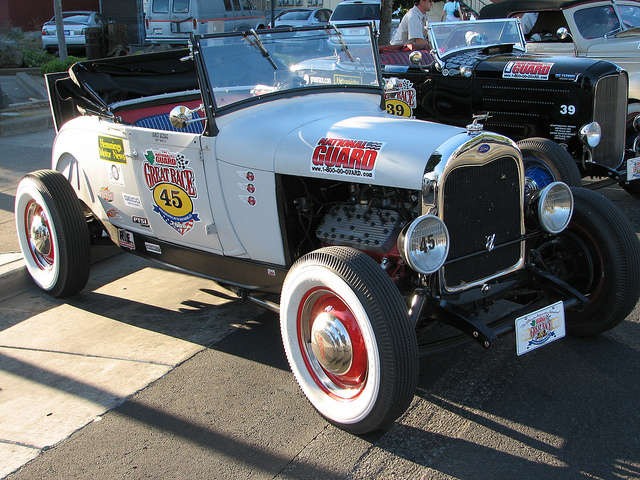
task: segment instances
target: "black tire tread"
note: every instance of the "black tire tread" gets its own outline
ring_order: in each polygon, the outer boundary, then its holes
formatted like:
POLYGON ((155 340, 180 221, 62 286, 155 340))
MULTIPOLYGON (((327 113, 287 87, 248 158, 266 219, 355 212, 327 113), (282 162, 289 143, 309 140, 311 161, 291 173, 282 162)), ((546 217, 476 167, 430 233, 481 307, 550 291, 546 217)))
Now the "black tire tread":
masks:
POLYGON ((389 381, 394 383, 389 389, 381 385, 379 398, 372 414, 365 421, 352 425, 336 425, 353 434, 362 434, 387 428, 395 420, 407 410, 416 391, 419 372, 418 350, 417 339, 408 317, 406 305, 397 288, 386 274, 381 275, 380 266, 370 257, 355 249, 347 247, 327 247, 311 252, 297 262, 304 263, 322 264, 343 278, 353 289, 364 305, 368 305, 372 312, 371 318, 378 341, 382 368, 392 370, 395 375, 382 375, 381 382, 389 381), (394 318, 398 321, 388 321, 394 318))
POLYGON ((582 177, 579 169, 576 163, 568 152, 561 146, 552 140, 540 137, 532 137, 517 142, 518 146, 523 152, 523 156, 527 156, 529 150, 538 151, 545 155, 549 161, 551 161, 558 171, 561 178, 559 180, 570 186, 574 186, 578 187, 582 186, 582 177))
POLYGON ((592 227, 599 223, 600 228, 592 228, 590 232, 601 249, 608 251, 606 260, 613 263, 608 266, 614 273, 614 278, 605 279, 605 289, 610 289, 610 293, 613 298, 596 301, 583 312, 567 312, 567 333, 576 336, 590 336, 602 333, 616 326, 630 314, 637 304, 640 297, 640 242, 629 220, 619 208, 610 200, 597 192, 583 188, 572 188, 575 203, 574 212, 574 219, 579 222, 584 221, 590 222, 592 227), (612 288, 611 282, 616 282, 612 288))
POLYGON ((91 262, 91 255, 90 238, 84 214, 79 201, 72 187, 67 180, 61 173, 51 170, 39 170, 28 174, 23 178, 29 178, 38 185, 38 189, 45 200, 53 218, 51 219, 60 233, 58 237, 60 252, 60 278, 56 286, 47 293, 54 297, 60 298, 76 294, 86 286, 89 277, 91 262))

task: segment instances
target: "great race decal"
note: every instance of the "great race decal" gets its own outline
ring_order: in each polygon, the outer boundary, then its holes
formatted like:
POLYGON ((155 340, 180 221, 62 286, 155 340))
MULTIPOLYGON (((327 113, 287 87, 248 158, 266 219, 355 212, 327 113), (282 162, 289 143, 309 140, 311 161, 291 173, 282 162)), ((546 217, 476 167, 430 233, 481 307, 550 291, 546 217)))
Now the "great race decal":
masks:
POLYGON ((416 97, 416 92, 412 82, 406 79, 396 79, 397 83, 395 85, 385 92, 385 104, 387 113, 398 116, 406 117, 410 117, 417 105, 416 97))
POLYGON ((195 221, 200 221, 198 214, 193 211, 193 203, 192 199, 197 198, 195 175, 192 169, 187 166, 189 161, 182 154, 161 150, 146 150, 145 155, 145 160, 143 164, 143 171, 146 184, 151 191, 154 199, 153 211, 159 214, 164 221, 181 235, 184 235, 192 229, 195 221))
POLYGON ((314 149, 311 161, 311 172, 331 174, 346 177, 363 177, 371 179, 375 178, 375 169, 377 157, 384 146, 386 142, 380 142, 332 138, 325 138, 319 140, 314 149))
POLYGON ((550 71, 554 64, 555 63, 541 62, 515 61, 510 61, 505 66, 503 72, 503 78, 523 79, 532 80, 548 80, 550 71))

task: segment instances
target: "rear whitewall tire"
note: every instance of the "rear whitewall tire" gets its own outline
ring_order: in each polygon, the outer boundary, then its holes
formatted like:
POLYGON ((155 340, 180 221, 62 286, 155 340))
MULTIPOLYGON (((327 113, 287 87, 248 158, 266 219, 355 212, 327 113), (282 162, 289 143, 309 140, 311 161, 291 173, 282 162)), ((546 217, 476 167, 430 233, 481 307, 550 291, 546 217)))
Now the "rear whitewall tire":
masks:
POLYGON ((89 276, 91 251, 88 228, 78 199, 69 183, 63 175, 56 171, 40 170, 26 175, 20 182, 16 191, 15 208, 15 218, 18 240, 27 269, 33 280, 42 290, 55 297, 63 297, 75 294, 84 288, 89 276))

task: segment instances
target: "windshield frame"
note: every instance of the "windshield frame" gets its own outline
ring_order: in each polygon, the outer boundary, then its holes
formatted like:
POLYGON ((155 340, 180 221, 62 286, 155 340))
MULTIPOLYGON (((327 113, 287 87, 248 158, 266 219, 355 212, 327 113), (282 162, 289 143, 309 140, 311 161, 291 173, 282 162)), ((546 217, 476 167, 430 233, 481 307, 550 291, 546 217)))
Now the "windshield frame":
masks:
POLYGON ((384 102, 384 86, 374 34, 370 24, 358 22, 337 26, 331 25, 278 28, 263 30, 200 35, 192 35, 191 42, 205 108, 211 120, 215 117, 255 105, 280 99, 327 92, 357 92, 378 94, 384 102), (303 48, 300 55, 277 52, 274 47, 279 40, 285 44, 285 38, 300 35, 303 47, 307 45, 306 39, 313 39, 317 33, 333 40, 328 44, 334 53, 327 55, 312 54, 303 48), (367 28, 369 33, 369 45, 349 44, 348 38, 336 35, 334 31, 344 31, 350 28, 367 28), (316 83, 303 76, 303 72, 314 67, 329 75, 333 75, 332 79, 324 83, 316 83), (303 78, 306 83, 302 86, 280 87, 276 80, 280 77, 292 78, 296 76, 303 78), (338 83, 336 79, 342 74, 345 78, 350 71, 361 73, 361 84, 338 83), (230 72, 243 72, 242 84, 226 76, 220 65, 230 72), (239 61, 252 68, 237 68, 229 65, 239 61), (227 100, 224 96, 232 97, 236 92, 239 96, 241 91, 246 98, 227 100), (334 74, 324 68, 332 62, 335 69, 334 74), (273 75, 273 81, 257 81, 266 79, 273 75), (351 62, 348 58, 353 58, 357 62, 351 62), (342 45, 348 47, 345 52, 342 45))
POLYGON ((460 52, 478 50, 482 50, 488 47, 500 45, 513 45, 513 50, 516 51, 526 52, 526 41, 518 18, 501 18, 499 19, 469 20, 462 22, 430 22, 428 28, 429 41, 432 47, 432 53, 442 59, 460 52), (447 48, 443 43, 441 31, 450 31, 449 35, 457 31, 467 29, 473 32, 473 26, 484 26, 490 24, 498 25, 504 23, 503 32, 508 25, 516 25, 517 27, 519 42, 507 42, 503 41, 499 42, 491 41, 482 44, 462 45, 457 45, 453 48, 447 48))

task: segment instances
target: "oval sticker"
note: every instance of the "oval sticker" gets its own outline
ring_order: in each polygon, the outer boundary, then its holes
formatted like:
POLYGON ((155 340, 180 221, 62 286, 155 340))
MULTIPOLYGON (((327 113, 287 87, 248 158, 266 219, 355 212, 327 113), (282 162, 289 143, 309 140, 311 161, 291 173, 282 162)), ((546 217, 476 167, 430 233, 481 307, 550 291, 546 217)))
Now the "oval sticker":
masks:
POLYGON ((193 212, 193 204, 191 199, 187 193, 179 186, 169 183, 160 183, 153 188, 153 198, 159 208, 176 219, 184 218, 193 212))
POLYGON ((388 114, 404 117, 410 117, 412 112, 411 113, 411 109, 407 103, 401 100, 397 99, 386 99, 386 109, 388 114))

